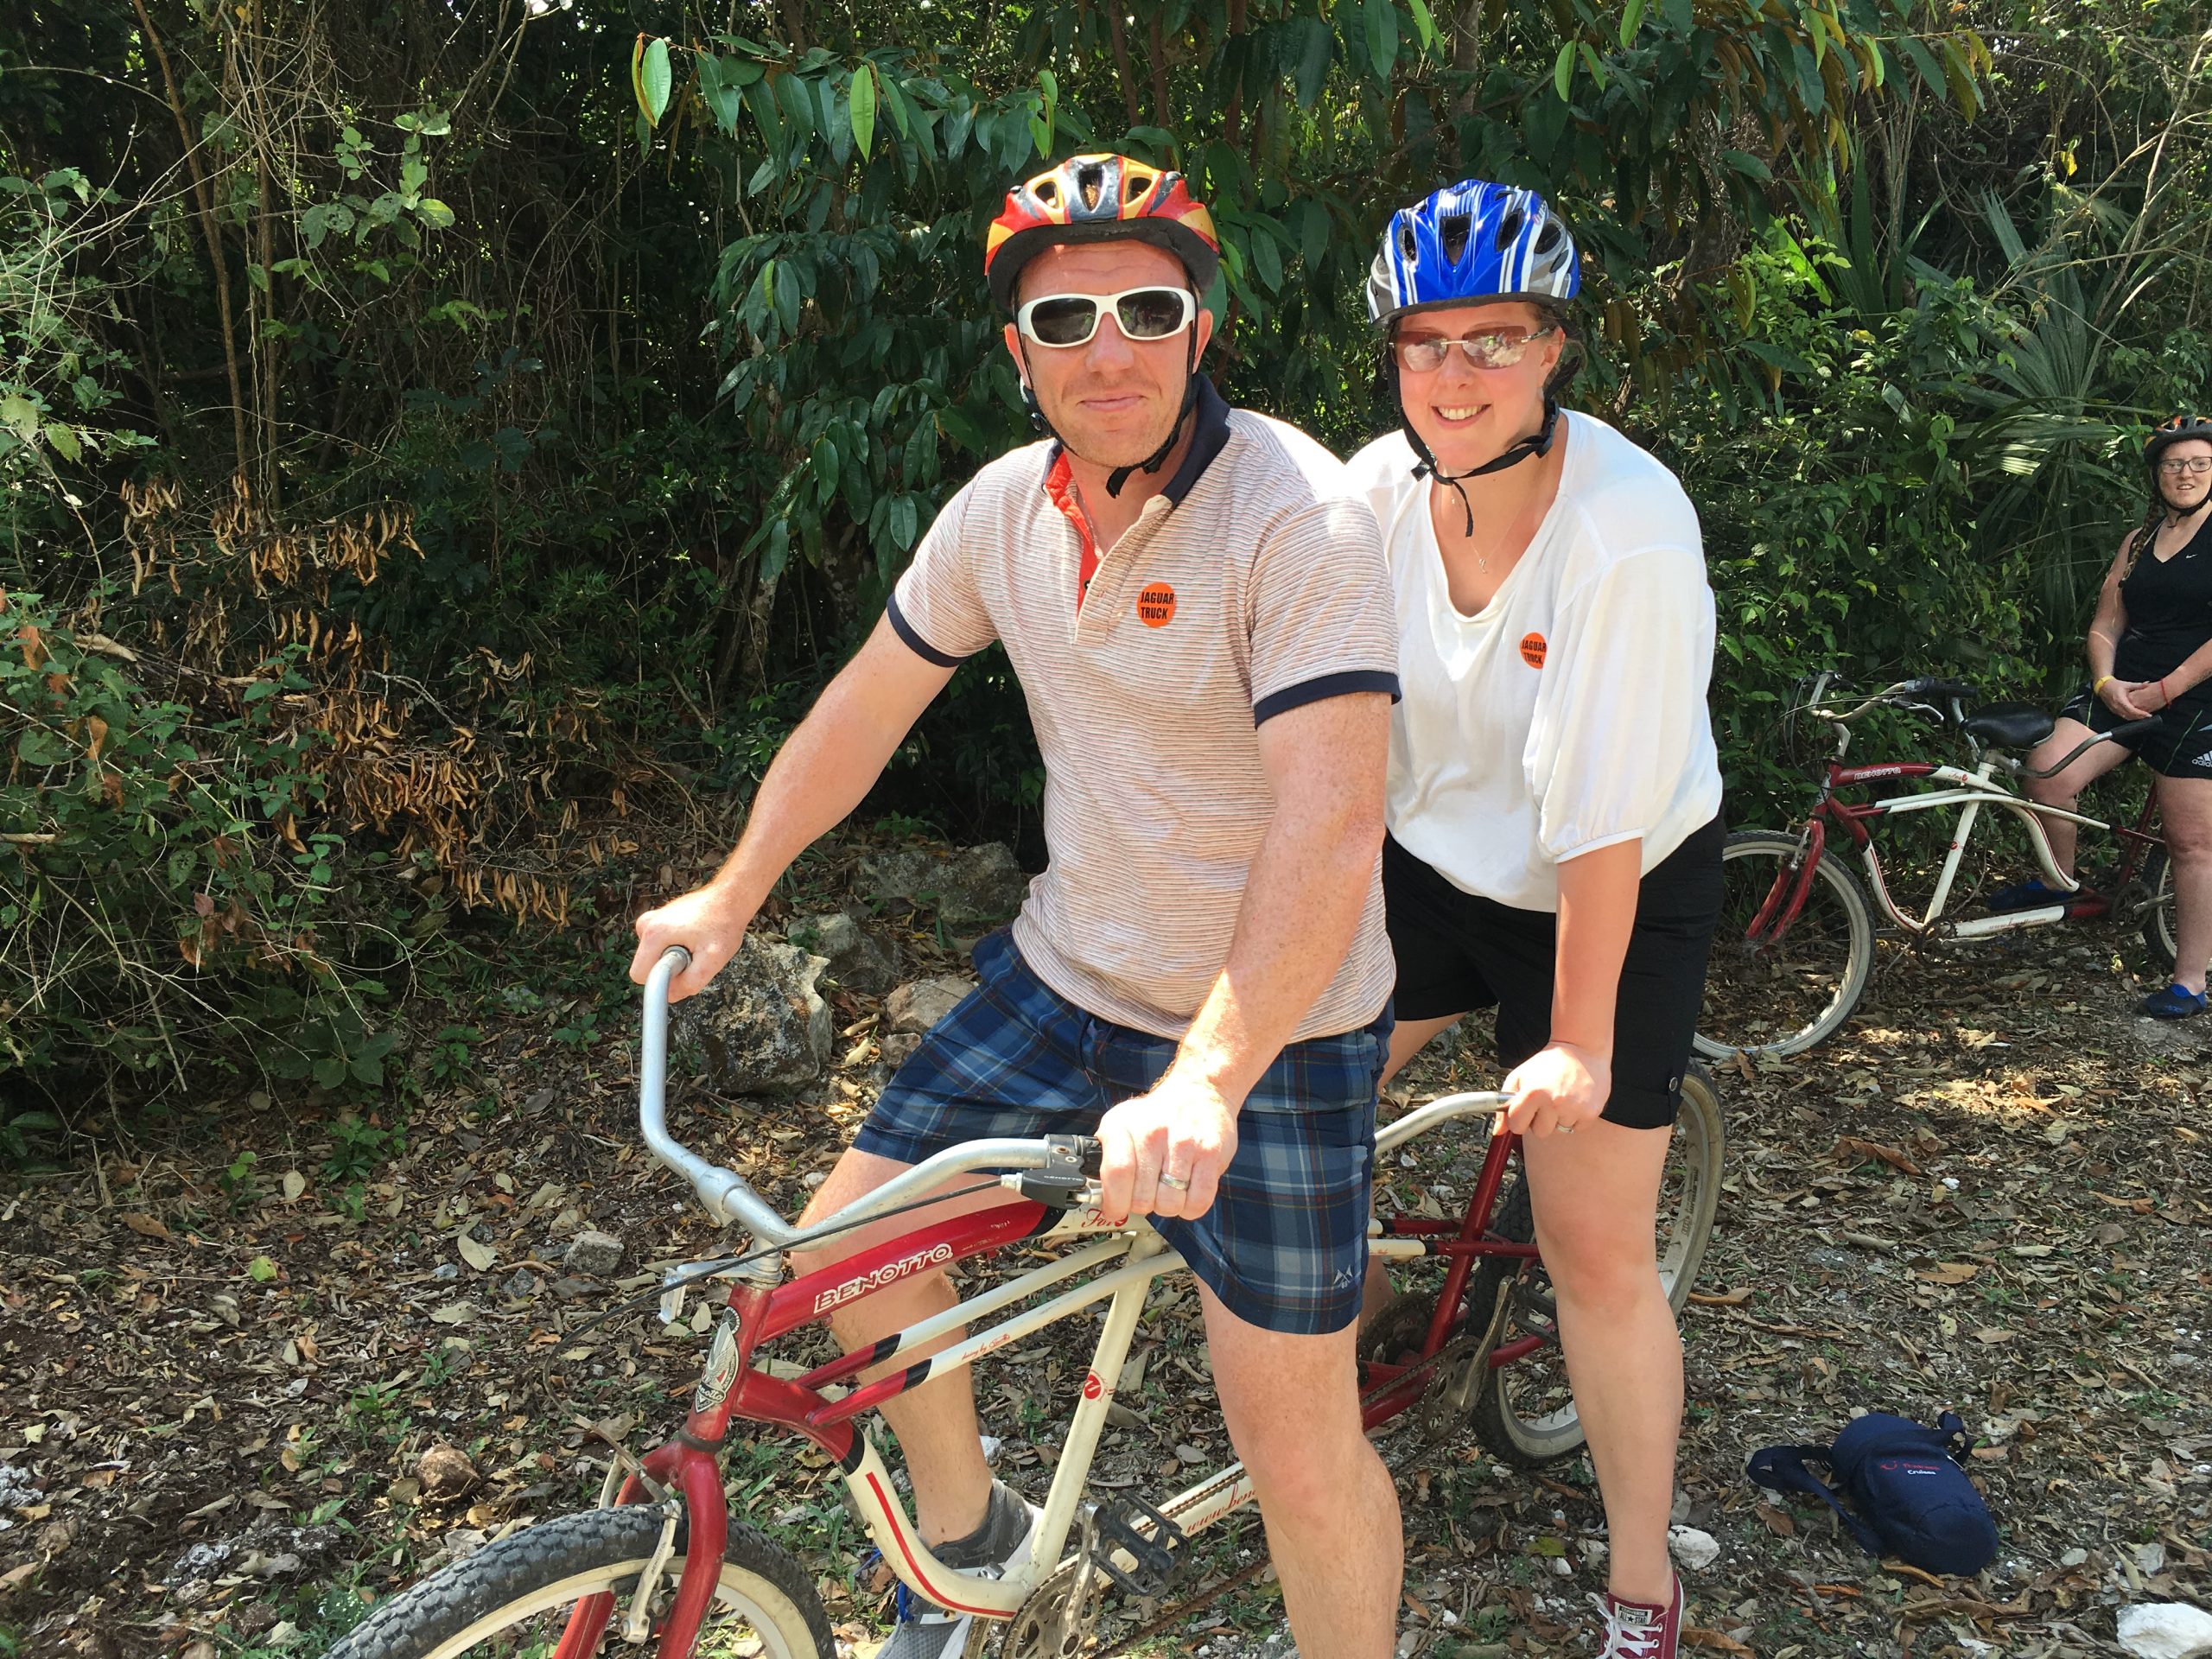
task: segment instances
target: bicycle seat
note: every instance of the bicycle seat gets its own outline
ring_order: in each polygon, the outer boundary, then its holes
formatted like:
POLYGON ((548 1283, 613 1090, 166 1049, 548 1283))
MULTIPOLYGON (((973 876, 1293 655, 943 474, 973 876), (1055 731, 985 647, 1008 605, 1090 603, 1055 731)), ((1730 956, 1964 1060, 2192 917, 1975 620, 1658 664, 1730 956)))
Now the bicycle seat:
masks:
POLYGON ((2025 702, 2004 702, 1987 705, 1975 710, 1965 719, 1962 729, 1970 737, 1990 747, 2010 749, 2031 748, 2050 735, 2056 727, 2054 718, 2041 707, 2025 702))

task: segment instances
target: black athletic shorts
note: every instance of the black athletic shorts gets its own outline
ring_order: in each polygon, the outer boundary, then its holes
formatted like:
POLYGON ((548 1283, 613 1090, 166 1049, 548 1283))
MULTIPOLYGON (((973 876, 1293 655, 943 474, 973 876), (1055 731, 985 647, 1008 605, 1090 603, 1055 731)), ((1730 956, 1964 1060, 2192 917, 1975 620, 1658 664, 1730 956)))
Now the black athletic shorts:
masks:
MULTIPOLYGON (((1496 1007, 1497 1053, 1509 1071, 1549 1042, 1557 918, 1554 913, 1520 909, 1466 893, 1388 837, 1382 861, 1388 926, 1396 963, 1395 1015, 1402 1024, 1496 1007)), ((1643 877, 1618 995, 1612 1062, 1613 1090, 1603 1116, 1630 1128, 1658 1128, 1673 1123, 1703 993, 1707 957, 1722 902, 1721 852, 1726 826, 1716 816, 1643 877)))
MULTIPOLYGON (((2160 726, 2135 738, 2115 740, 2161 776, 2177 779, 2212 779, 2212 695, 2195 689, 2159 713, 2160 726)), ((2101 734, 2125 722, 2103 701, 2085 689, 2066 704, 2059 717, 2074 719, 2101 734)))

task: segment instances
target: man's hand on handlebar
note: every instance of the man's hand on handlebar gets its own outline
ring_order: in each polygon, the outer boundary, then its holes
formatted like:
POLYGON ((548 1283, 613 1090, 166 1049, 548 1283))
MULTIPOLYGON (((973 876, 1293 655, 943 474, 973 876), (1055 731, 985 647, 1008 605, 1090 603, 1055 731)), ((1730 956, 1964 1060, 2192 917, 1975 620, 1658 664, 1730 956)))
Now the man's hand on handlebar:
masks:
POLYGON ((1151 1091, 1114 1106, 1103 1117, 1095 1134, 1103 1149, 1099 1179, 1102 1192, 1101 1219, 1116 1226, 1132 1214, 1192 1218, 1205 1214, 1214 1202, 1219 1177, 1235 1154, 1237 1143, 1236 1111, 1215 1089, 1201 1081, 1181 1079, 1173 1071, 1151 1091))
POLYGON ((645 984, 655 963, 667 950, 678 945, 690 953, 690 963, 671 982, 670 1001, 677 1001, 700 992, 739 950, 753 913, 721 886, 709 884, 639 916, 634 925, 639 943, 629 971, 633 982, 645 984))

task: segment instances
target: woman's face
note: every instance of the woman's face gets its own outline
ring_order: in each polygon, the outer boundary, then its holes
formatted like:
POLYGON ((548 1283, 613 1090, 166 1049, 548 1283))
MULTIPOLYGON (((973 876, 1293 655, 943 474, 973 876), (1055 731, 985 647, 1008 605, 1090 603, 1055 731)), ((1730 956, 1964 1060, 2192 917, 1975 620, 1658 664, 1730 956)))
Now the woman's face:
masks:
POLYGON ((2212 493, 2212 441, 2192 439, 2171 444, 2158 458, 2157 483, 2162 497, 2171 509, 2187 514, 2202 505, 2212 493))
POLYGON ((1397 357, 1400 401, 1405 416, 1446 473, 1459 474, 1486 463, 1541 426, 1544 387, 1561 355, 1565 338, 1539 307, 1515 300, 1426 310, 1404 317, 1397 323, 1392 347, 1397 357), (1459 345, 1443 346, 1442 363, 1431 365, 1442 342, 1472 341, 1477 359, 1516 358, 1518 361, 1480 367, 1459 345))

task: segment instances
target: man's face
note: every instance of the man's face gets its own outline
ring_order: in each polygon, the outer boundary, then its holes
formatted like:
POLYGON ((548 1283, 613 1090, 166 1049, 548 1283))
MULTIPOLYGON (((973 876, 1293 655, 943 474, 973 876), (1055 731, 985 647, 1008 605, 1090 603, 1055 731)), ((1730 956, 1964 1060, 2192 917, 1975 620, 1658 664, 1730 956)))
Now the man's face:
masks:
MULTIPOLYGON (((1046 416, 1075 456, 1102 467, 1141 464, 1166 442, 1182 407, 1193 339, 1189 329, 1157 340, 1130 340, 1109 309, 1088 340, 1077 346, 1054 347, 1021 338, 1011 322, 1005 329, 1006 345, 1021 365, 1046 416)), ((1164 250, 1134 239, 1049 247, 1025 265, 1015 297, 1016 305, 1056 294, 1106 296, 1144 287, 1189 288, 1189 277, 1180 262, 1164 250)), ((1211 337, 1211 317, 1201 308, 1192 325, 1200 353, 1211 337)))

